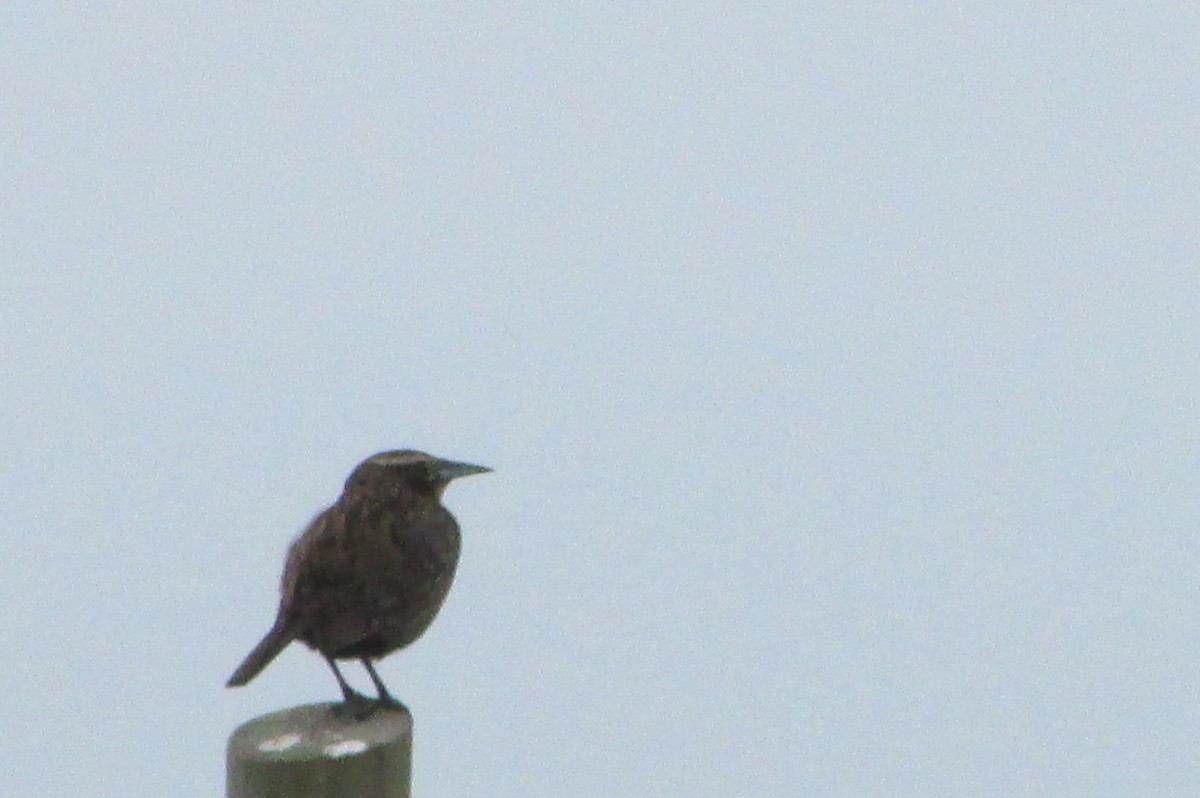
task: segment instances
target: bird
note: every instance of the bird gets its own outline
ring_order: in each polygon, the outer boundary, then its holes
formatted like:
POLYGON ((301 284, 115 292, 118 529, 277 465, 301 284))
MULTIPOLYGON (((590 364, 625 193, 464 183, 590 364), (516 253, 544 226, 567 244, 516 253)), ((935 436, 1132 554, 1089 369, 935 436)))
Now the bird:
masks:
POLYGON ((253 679, 288 645, 297 639, 321 655, 332 670, 344 697, 343 710, 360 720, 381 707, 403 707, 387 689, 372 663, 414 642, 426 631, 439 611, 450 589, 460 552, 461 536, 457 521, 440 501, 451 480, 492 471, 488 467, 438 458, 422 452, 408 449, 381 452, 365 459, 352 470, 338 499, 315 518, 290 546, 281 580, 279 603, 275 623, 229 678, 227 687, 241 687, 253 679), (338 660, 359 659, 378 692, 374 700, 351 688, 338 666, 338 660))

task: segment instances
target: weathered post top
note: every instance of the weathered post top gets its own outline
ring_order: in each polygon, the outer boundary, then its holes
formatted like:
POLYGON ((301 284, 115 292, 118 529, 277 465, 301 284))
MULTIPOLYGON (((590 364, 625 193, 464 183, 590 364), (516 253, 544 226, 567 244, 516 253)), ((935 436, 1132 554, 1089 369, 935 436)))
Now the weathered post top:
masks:
POLYGON ((298 707, 254 718, 237 728, 230 737, 227 749, 227 798, 410 798, 412 717, 403 707, 381 708, 364 720, 354 720, 337 711, 341 703, 325 703, 298 707))

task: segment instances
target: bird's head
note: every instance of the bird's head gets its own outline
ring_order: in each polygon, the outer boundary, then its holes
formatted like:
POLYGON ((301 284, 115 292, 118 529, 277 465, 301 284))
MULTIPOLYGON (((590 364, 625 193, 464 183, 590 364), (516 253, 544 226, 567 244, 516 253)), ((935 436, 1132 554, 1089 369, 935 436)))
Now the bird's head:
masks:
POLYGON ((493 469, 487 467, 443 459, 416 450, 396 450, 383 452, 369 457, 357 466, 346 482, 346 490, 351 490, 369 485, 388 485, 398 488, 406 488, 414 493, 439 497, 450 481, 461 477, 489 472, 493 469))

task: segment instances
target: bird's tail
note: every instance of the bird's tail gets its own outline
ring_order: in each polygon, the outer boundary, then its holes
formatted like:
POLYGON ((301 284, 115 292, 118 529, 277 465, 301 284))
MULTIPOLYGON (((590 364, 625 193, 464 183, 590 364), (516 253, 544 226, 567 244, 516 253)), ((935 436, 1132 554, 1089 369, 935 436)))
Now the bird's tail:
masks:
POLYGON ((273 627, 247 656, 227 682, 227 687, 236 687, 245 685, 259 674, 297 635, 282 617, 277 619, 273 627))

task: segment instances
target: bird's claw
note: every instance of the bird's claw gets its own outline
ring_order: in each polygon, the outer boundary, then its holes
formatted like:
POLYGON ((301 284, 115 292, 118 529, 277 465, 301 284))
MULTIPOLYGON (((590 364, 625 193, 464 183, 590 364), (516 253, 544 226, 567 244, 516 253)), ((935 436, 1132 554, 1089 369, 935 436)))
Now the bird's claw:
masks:
POLYGON ((333 715, 341 720, 362 721, 370 717, 378 708, 378 702, 358 693, 347 694, 342 703, 333 706, 331 710, 333 715))
POLYGON ((401 702, 397 700, 389 694, 385 693, 375 701, 377 710, 408 712, 408 708, 401 702))

